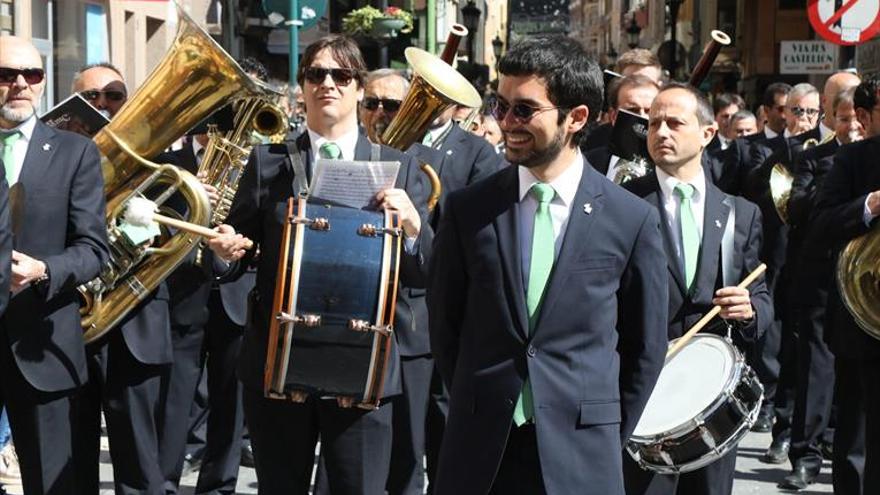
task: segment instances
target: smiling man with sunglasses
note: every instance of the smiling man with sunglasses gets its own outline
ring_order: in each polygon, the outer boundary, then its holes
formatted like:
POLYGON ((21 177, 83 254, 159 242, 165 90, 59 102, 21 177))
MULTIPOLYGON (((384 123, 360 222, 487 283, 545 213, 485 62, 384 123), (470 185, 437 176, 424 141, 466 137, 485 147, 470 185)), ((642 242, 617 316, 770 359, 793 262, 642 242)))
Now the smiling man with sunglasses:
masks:
POLYGON ((556 36, 527 39, 512 47, 499 62, 500 79, 495 113, 506 141, 506 157, 512 166, 450 196, 435 239, 428 289, 431 342, 437 366, 450 392, 449 412, 434 492, 438 495, 595 493, 624 495, 621 450, 635 426, 662 367, 666 348, 667 278, 660 229, 658 213, 590 167, 578 149, 587 124, 601 110, 603 80, 597 64, 574 39, 556 36))
MULTIPOLYGON (((355 41, 345 36, 329 35, 310 45, 304 53, 298 75, 306 105, 306 131, 288 143, 255 146, 225 224, 217 229, 224 234, 208 243, 221 259, 231 261, 246 258, 231 265, 228 277, 233 277, 251 260, 256 249, 244 252, 243 235, 260 247, 256 286, 251 297, 250 317, 244 337, 238 371, 243 387, 243 403, 252 443, 261 493, 308 494, 317 438, 321 438, 321 451, 327 469, 327 484, 315 489, 336 495, 384 493, 390 463, 392 406, 387 399, 401 393, 398 351, 393 343, 381 406, 373 410, 339 407, 336 400, 310 396, 303 404, 264 398, 263 385, 269 322, 274 316, 271 308, 280 254, 278 241, 285 215, 279 207, 295 196, 312 175, 316 159, 370 160, 373 148, 366 135, 359 130, 356 110, 363 95, 364 61, 355 41)), ((426 221, 427 191, 415 160, 394 149, 380 145, 380 160, 401 162, 395 187, 380 192, 374 200, 378 207, 399 211, 405 242, 395 319, 395 334, 418 331, 409 325, 413 318, 404 299, 412 287, 424 286, 423 273, 433 235, 426 221)))
POLYGON ((24 491, 29 494, 56 494, 85 493, 76 485, 72 439, 78 424, 70 419, 75 408, 75 394, 87 379, 87 370, 77 298, 76 287, 94 278, 108 258, 102 178, 98 151, 93 142, 83 136, 50 128, 36 118, 35 110, 45 85, 40 54, 29 41, 11 36, 0 36, 0 155, 5 166, 6 179, 17 192, 11 203, 11 211, 16 212, 16 202, 24 207, 24 213, 13 214, 14 248, 12 255, 12 298, 0 324, 0 400, 7 408, 21 468, 24 491))

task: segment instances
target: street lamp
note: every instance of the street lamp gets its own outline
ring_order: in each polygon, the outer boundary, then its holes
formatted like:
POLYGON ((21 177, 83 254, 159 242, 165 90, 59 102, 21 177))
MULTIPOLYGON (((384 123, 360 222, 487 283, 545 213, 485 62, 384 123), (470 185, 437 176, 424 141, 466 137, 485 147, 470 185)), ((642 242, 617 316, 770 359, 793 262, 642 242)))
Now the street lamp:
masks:
POLYGON ((495 60, 496 66, 501 57, 503 48, 503 42, 499 35, 496 36, 492 41, 493 52, 495 57, 495 60))
POLYGON ((670 73, 674 79, 676 73, 677 67, 677 24, 679 9, 684 0, 666 0, 666 4, 669 10, 671 26, 671 43, 672 47, 671 54, 670 73))
POLYGON ((633 12, 630 22, 626 30, 628 38, 628 45, 630 49, 636 49, 639 45, 640 39, 640 35, 642 28, 638 24, 635 17, 635 12, 633 12))
POLYGON ((468 31, 468 61, 471 63, 475 63, 474 52, 474 41, 476 37, 479 26, 481 11, 475 4, 473 0, 468 0, 468 3, 463 7, 461 12, 464 25, 468 31))

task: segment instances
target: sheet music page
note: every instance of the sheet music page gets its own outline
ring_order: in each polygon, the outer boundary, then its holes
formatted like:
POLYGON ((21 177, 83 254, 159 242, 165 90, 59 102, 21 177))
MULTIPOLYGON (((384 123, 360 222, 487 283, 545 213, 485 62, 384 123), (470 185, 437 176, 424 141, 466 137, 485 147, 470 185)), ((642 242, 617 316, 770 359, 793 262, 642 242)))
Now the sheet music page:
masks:
POLYGON ((400 162, 392 161, 382 161, 378 162, 362 161, 328 160, 318 159, 316 165, 309 190, 311 197, 325 200, 351 207, 360 209, 369 206, 377 193, 394 186, 400 166, 400 162))

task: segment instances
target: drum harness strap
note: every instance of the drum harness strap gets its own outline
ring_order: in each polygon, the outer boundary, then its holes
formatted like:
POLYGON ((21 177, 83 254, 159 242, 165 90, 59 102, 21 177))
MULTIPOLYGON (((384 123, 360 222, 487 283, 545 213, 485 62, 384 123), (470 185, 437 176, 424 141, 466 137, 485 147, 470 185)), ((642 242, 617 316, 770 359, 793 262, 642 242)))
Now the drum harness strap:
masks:
MULTIPOLYGON (((294 174, 294 178, 293 189, 296 196, 308 195, 307 175, 296 141, 287 141, 286 145, 289 159, 293 168, 294 174)), ((380 161, 381 153, 381 146, 371 142, 371 154, 370 161, 380 161)))
MULTIPOLYGON (((728 219, 727 220, 721 242, 721 259, 723 283, 726 287, 737 285, 736 273, 734 263, 735 207, 736 201, 731 195, 725 195, 723 203, 729 207, 728 219)), ((731 325, 727 323, 727 339, 731 340, 731 325)))

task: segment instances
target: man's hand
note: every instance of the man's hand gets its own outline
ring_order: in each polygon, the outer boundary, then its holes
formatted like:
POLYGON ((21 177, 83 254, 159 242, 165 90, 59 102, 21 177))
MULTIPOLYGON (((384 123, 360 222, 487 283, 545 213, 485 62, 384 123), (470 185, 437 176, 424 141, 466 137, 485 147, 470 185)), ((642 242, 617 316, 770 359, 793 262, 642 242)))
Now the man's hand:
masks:
POLYGON ((872 215, 876 217, 876 216, 880 215, 880 189, 869 194, 867 201, 867 205, 872 215))
POLYGON ((752 319, 754 316, 754 311, 751 304, 749 290, 737 287, 724 287, 715 292, 715 297, 712 301, 713 304, 721 306, 720 317, 724 319, 743 321, 752 319))
POLYGON ((11 268, 12 274, 11 288, 12 292, 18 292, 46 275, 46 263, 19 252, 13 250, 12 255, 12 264, 11 268))
POLYGON ((227 262, 233 262, 243 257, 248 246, 252 244, 250 240, 240 234, 237 234, 231 226, 223 224, 216 227, 214 230, 222 235, 207 241, 208 247, 221 259, 227 262))
POLYGON ((405 191, 401 189, 391 188, 379 192, 376 196, 375 200, 379 207, 383 209, 387 209, 398 210, 404 232, 407 238, 413 238, 418 237, 420 231, 421 221, 419 214, 405 191))
POLYGON ((210 204, 212 209, 216 209, 218 204, 219 204, 220 198, 219 190, 215 187, 207 182, 207 172, 200 172, 197 176, 209 198, 210 204))

